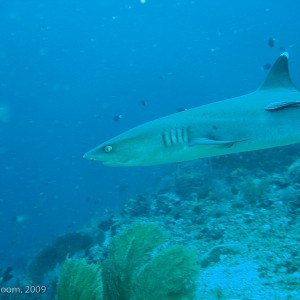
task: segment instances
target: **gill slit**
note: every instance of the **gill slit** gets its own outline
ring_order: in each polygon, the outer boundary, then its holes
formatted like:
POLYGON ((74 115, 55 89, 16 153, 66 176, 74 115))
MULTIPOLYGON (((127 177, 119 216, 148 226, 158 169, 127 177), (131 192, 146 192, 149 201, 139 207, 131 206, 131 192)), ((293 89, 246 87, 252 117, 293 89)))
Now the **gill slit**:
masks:
POLYGON ((186 127, 182 127, 180 128, 176 128, 168 131, 164 131, 162 134, 162 141, 165 148, 172 146, 179 145, 184 145, 188 144, 188 130, 186 127))

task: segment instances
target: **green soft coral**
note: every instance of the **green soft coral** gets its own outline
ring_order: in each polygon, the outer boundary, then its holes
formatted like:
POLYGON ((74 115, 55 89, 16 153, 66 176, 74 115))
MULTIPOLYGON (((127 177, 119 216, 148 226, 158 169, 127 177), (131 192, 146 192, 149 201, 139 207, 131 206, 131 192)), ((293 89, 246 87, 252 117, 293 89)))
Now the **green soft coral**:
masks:
POLYGON ((113 239, 109 248, 107 259, 101 265, 101 271, 99 265, 92 264, 88 264, 85 259, 67 259, 62 269, 58 284, 58 300, 167 300, 188 300, 195 299, 194 294, 196 287, 196 279, 199 269, 195 252, 185 246, 177 245, 167 246, 169 235, 157 225, 150 223, 136 223, 113 239))
POLYGON ((103 300, 103 294, 102 281, 101 270, 99 265, 92 264, 88 264, 85 259, 71 259, 67 258, 62 268, 58 282, 57 295, 57 300, 103 300))
POLYGON ((143 266, 149 258, 152 251, 168 239, 168 234, 160 229, 158 225, 146 223, 136 223, 124 232, 113 239, 109 248, 108 259, 104 261, 102 265, 104 270, 103 275, 105 299, 110 300, 115 300, 120 299, 124 300, 132 298, 132 287, 135 280, 134 276, 137 270, 143 266))
POLYGON ((175 300, 194 299, 194 294, 196 287, 195 280, 199 272, 199 268, 197 265, 197 258, 194 252, 185 246, 179 245, 174 245, 161 251, 135 273, 135 283, 133 286, 134 292, 134 296, 132 300, 155 300, 159 299, 170 300, 175 300))
POLYGON ((121 234, 113 239, 109 251, 108 259, 103 262, 104 299, 111 300, 154 300, 158 299, 169 300, 181 300, 194 298, 195 284, 195 280, 198 273, 197 259, 195 253, 187 247, 176 245, 167 247, 162 250, 162 244, 168 240, 169 235, 157 225, 149 223, 137 223, 121 234))

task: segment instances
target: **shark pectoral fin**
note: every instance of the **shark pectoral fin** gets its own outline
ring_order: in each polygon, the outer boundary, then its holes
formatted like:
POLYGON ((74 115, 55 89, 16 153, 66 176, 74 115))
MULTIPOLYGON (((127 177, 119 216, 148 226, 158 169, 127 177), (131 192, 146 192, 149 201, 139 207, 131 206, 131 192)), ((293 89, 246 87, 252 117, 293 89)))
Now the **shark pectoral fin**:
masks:
POLYGON ((267 111, 276 111, 287 108, 293 106, 299 105, 300 103, 300 101, 280 101, 278 102, 274 102, 267 105, 264 109, 267 111))
POLYGON ((232 147, 235 143, 244 141, 249 139, 238 140, 234 140, 230 141, 226 140, 216 140, 208 138, 194 138, 196 139, 192 139, 189 143, 189 146, 199 146, 206 145, 217 146, 232 147))

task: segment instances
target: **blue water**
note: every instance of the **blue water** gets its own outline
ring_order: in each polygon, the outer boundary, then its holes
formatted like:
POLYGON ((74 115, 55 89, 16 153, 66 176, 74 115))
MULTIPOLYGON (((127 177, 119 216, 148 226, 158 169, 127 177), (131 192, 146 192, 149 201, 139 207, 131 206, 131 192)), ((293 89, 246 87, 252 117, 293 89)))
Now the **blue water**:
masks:
POLYGON ((267 71, 261 69, 264 64, 273 62, 280 53, 286 50, 290 53, 291 74, 295 83, 300 83, 300 40, 299 1, 196 1, 146 0, 144 4, 139 1, 111 0, 72 1, 68 0, 1 0, 0 5, 0 226, 1 230, 0 267, 27 261, 40 247, 58 234, 77 230, 93 218, 101 215, 105 210, 118 211, 125 199, 138 193, 150 192, 157 179, 177 165, 172 165, 142 168, 107 168, 98 163, 86 161, 81 157, 86 151, 107 139, 138 124, 176 111, 181 107, 188 108, 253 91, 262 83, 267 71), (274 48, 268 46, 269 37, 275 38, 274 48), (124 117, 118 122, 114 122, 113 117, 120 114, 124 117), (147 101, 147 106, 142 106, 141 101, 147 101))

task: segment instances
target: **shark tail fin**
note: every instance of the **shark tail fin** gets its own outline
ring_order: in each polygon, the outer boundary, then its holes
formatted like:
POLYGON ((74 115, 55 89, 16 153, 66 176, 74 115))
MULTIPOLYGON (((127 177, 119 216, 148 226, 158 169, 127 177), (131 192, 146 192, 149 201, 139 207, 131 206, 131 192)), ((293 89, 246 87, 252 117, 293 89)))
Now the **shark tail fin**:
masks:
POLYGON ((291 80, 289 72, 288 61, 288 53, 284 51, 279 57, 273 65, 268 75, 263 84, 259 89, 260 90, 277 89, 275 88, 283 89, 298 90, 298 89, 293 83, 291 80))

